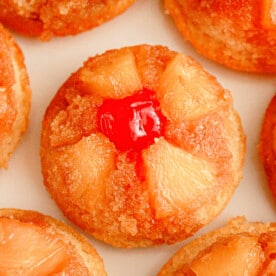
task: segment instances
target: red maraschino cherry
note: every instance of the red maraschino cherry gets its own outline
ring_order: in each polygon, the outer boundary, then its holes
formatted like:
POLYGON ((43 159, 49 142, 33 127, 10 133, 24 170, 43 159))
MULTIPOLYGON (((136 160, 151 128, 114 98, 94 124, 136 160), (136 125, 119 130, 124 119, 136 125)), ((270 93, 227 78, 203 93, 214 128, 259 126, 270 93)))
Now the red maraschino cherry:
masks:
POLYGON ((98 126, 101 132, 105 134, 115 145, 118 150, 125 151, 129 150, 140 151, 152 144, 155 138, 159 137, 162 135, 164 124, 166 119, 162 114, 160 110, 159 103, 154 96, 154 92, 147 89, 138 92, 133 95, 120 99, 106 99, 100 107, 98 111, 98 126))

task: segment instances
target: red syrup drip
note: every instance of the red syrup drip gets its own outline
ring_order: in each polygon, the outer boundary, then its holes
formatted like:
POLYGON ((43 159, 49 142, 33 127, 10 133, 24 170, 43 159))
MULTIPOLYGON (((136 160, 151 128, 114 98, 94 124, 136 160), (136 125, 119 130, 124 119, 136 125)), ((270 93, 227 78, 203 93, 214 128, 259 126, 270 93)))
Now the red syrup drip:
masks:
POLYGON ((160 110, 159 102, 156 100, 154 92, 144 88, 144 89, 130 96, 120 99, 106 99, 99 108, 98 113, 98 126, 99 130, 113 142, 118 150, 125 151, 132 150, 138 152, 144 149, 154 143, 154 139, 161 136, 163 134, 163 130, 166 119, 162 114, 160 110))

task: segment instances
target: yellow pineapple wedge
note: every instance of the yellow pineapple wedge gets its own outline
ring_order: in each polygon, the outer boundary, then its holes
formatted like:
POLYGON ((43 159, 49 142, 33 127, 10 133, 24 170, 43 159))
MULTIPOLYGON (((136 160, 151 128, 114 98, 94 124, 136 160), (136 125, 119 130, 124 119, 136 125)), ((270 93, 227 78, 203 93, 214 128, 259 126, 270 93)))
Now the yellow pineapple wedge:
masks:
POLYGON ((94 204, 98 201, 103 200, 105 187, 104 180, 110 173, 114 169, 115 149, 112 143, 102 134, 93 134, 87 137, 84 137, 77 143, 69 147, 65 147, 58 153, 63 157, 58 161, 63 168, 68 170, 70 168, 73 172, 68 180, 68 187, 72 196, 74 201, 81 203, 81 202, 87 207, 94 204))
POLYGON ((197 258, 189 264, 190 269, 198 276, 228 275, 257 275, 263 258, 262 249, 258 241, 258 237, 254 236, 237 235, 235 236, 226 238, 225 240, 216 242, 207 252, 203 253, 201 257, 197 258))
POLYGON ((81 70, 80 75, 80 79, 88 85, 92 93, 96 93, 105 98, 122 98, 133 94, 133 93, 142 89, 142 85, 137 69, 134 55, 131 51, 127 49, 123 51, 113 52, 112 51, 108 53, 108 57, 104 59, 100 57, 88 61, 86 66, 81 70), (89 70, 89 66, 93 71, 93 72, 89 70), (97 66, 96 68, 95 63, 97 66))
POLYGON ((214 181, 214 168, 204 160, 193 156, 189 153, 172 145, 163 138, 160 138, 157 142, 143 152, 143 158, 146 169, 146 176, 149 187, 152 205, 154 206, 156 213, 156 217, 159 218, 175 214, 183 206, 185 207, 203 193, 208 186, 214 181))
POLYGON ((52 273, 56 273, 63 270, 65 266, 69 264, 69 256, 67 252, 68 248, 59 238, 46 232, 35 225, 30 224, 4 218, 0 218, 0 225, 1 232, 0 241, 1 245, 0 250, 0 275, 48 275, 52 273))
POLYGON ((162 75, 161 75, 159 88, 157 92, 157 96, 164 114, 169 118, 179 122, 188 119, 193 119, 208 114, 217 109, 221 105, 221 101, 225 99, 226 100, 225 94, 225 90, 219 85, 215 78, 206 73, 199 64, 192 59, 179 53, 168 65, 162 75), (208 86, 203 84, 208 83, 208 86))

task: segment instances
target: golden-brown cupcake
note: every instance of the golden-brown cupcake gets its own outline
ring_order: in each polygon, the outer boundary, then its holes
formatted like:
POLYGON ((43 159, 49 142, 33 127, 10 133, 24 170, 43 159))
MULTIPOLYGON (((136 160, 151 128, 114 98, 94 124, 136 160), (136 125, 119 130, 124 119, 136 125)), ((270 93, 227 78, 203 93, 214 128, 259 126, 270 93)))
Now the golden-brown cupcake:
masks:
POLYGON ((274 95, 266 110, 262 127, 259 147, 259 151, 260 155, 264 168, 270 188, 274 196, 276 197, 276 95, 274 95))
POLYGON ((113 18, 126 10, 135 0, 92 0, 88 1, 82 0, 67 1, 65 0, 59 1, 55 0, 45 1, 38 0, 32 1, 13 1, 5 0, 0 2, 0 22, 13 29, 25 35, 38 36, 43 40, 49 39, 53 36, 57 36, 74 35, 93 28, 113 18))
POLYGON ((7 168, 9 159, 16 148, 22 136, 25 132, 27 128, 30 105, 30 100, 31 94, 27 72, 25 67, 23 54, 14 39, 2 25, 0 25, 0 168, 7 168))
POLYGON ((227 275, 246 275, 250 276, 261 275, 275 275, 276 232, 276 223, 248 222, 242 217, 237 217, 229 221, 226 226, 219 228, 196 239, 186 245, 175 254, 163 267, 157 276, 198 275, 196 276, 227 275))
POLYGON ((115 246, 126 247, 140 247, 175 242, 188 237, 219 214, 232 195, 241 178, 245 150, 244 135, 238 115, 233 109, 231 95, 193 59, 162 46, 139 45, 110 51, 88 59, 82 67, 69 77, 49 105, 43 120, 41 143, 42 170, 46 187, 65 215, 80 227, 95 237, 115 246))
POLYGON ((252 72, 257 72, 276 73, 276 2, 269 0, 247 0, 249 1, 237 0, 222 1, 220 0, 164 0, 166 10, 172 17, 177 27, 186 40, 190 42, 195 48, 199 52, 208 58, 236 70, 252 72))
POLYGON ((68 226, 53 218, 34 211, 11 209, 0 209, 0 275, 8 275, 88 275, 102 276, 106 274, 102 260, 96 251, 86 239, 68 226))

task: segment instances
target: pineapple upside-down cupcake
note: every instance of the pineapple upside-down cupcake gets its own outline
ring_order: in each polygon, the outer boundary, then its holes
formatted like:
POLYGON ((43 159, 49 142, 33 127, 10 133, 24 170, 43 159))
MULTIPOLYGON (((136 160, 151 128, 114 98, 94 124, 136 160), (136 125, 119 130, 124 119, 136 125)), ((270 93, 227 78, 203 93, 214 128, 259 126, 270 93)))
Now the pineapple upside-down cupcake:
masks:
POLYGON ((98 26, 124 12, 135 0, 92 0, 88 1, 82 0, 65 0, 59 1, 55 0, 45 1, 44 0, 26 1, 5 0, 0 2, 0 22, 24 35, 33 36, 38 36, 43 40, 47 40, 54 36, 59 36, 74 35, 88 30, 98 26))
POLYGON ((157 276, 167 276, 194 275, 198 276, 227 275, 246 275, 250 276, 261 275, 275 275, 276 232, 276 223, 248 222, 244 217, 236 217, 229 221, 226 226, 219 228, 200 237, 192 241, 179 250, 163 267, 157 276))
POLYGON ((98 239, 118 247, 142 247, 166 243, 174 243, 188 237, 219 214, 227 203, 241 178, 245 150, 244 136, 239 117, 233 109, 230 93, 225 89, 193 59, 162 46, 139 45, 110 51, 88 59, 81 68, 71 75, 59 90, 48 107, 43 120, 41 143, 42 170, 46 187, 65 215, 77 225, 98 239))
POLYGON ((262 127, 259 148, 259 152, 264 168, 270 188, 274 196, 276 197, 276 93, 271 100, 266 110, 262 127))
POLYGON ((34 211, 21 210, 15 209, 0 209, 0 274, 4 276, 13 275, 88 275, 102 276, 106 274, 102 260, 94 248, 83 236, 79 234, 70 227, 53 218, 34 211))
POLYGON ((276 1, 270 0, 250 0, 246 1, 240 0, 230 0, 226 1, 216 0, 164 0, 165 8, 172 17, 176 25, 183 37, 193 45, 196 50, 208 58, 236 70, 252 72, 257 72, 276 73, 276 1))
POLYGON ((30 108, 30 102, 31 94, 28 76, 24 61, 24 56, 18 45, 8 31, 0 24, 0 168, 6 168, 11 157, 27 128, 30 108))

